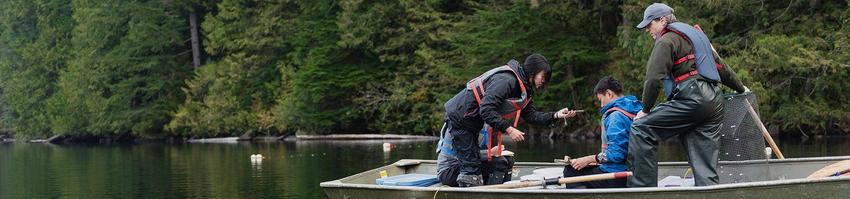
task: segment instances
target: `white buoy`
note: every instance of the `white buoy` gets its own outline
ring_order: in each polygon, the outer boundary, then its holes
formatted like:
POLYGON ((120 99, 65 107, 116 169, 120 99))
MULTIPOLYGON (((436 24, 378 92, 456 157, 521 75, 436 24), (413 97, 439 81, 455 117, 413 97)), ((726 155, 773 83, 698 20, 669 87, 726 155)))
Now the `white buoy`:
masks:
POLYGON ((265 158, 260 154, 254 154, 250 156, 250 158, 251 162, 256 163, 260 162, 265 158))
POLYGON ((392 144, 390 143, 383 143, 383 150, 384 152, 388 152, 391 151, 392 147, 392 144))

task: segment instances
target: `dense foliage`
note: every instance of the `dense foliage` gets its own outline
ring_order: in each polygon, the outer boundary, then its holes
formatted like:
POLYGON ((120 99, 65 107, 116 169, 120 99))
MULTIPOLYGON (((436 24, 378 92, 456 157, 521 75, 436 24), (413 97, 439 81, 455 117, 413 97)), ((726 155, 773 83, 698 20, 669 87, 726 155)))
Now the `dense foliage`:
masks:
MULTIPOLYGON (((567 106, 591 111, 556 130, 562 132, 594 130, 599 116, 591 113, 598 107, 589 91, 598 79, 607 74, 623 81, 629 93, 639 95, 646 61, 653 42, 646 33, 633 27, 641 19, 644 8, 654 1, 528 0, 475 1, 471 0, 419 0, 367 1, 360 0, 270 1, 243 0, 105 1, 83 0, 8 0, 0 2, 0 132, 26 138, 61 134, 106 136, 161 137, 230 136, 244 133, 277 134, 296 131, 301 134, 366 133, 434 134, 442 123, 443 103, 463 87, 464 82, 488 69, 532 53, 543 53, 553 65, 553 78, 535 99, 536 106, 545 111, 567 106), (193 69, 189 15, 198 16, 203 65, 193 69)), ((830 0, 788 1, 695 1, 673 0, 664 2, 672 6, 680 21, 700 25, 708 34, 718 51, 759 97, 762 116, 767 125, 784 132, 830 133, 850 131, 850 86, 843 83, 850 75, 850 7, 846 1, 830 0)))

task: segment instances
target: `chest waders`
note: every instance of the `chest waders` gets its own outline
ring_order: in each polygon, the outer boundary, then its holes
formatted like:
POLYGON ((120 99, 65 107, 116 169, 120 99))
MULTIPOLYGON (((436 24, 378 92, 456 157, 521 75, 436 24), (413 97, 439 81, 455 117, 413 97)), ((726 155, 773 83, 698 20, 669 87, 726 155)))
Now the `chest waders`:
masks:
POLYGON ((673 68, 668 68, 667 78, 663 79, 665 92, 668 101, 660 104, 644 117, 635 120, 630 130, 628 157, 629 170, 633 171, 634 175, 628 179, 628 187, 657 187, 658 174, 657 167, 657 148, 658 142, 678 135, 687 154, 689 164, 693 169, 696 186, 714 185, 719 183, 717 168, 719 154, 719 133, 723 116, 722 92, 718 85, 721 80, 719 73, 723 68, 716 63, 713 50, 707 36, 697 28, 683 23, 676 22, 668 25, 662 34, 671 33, 679 35, 692 46, 692 51, 687 55, 673 59, 673 68), (690 67, 690 72, 677 76, 672 73, 674 67, 690 67), (683 66, 691 60, 695 61, 693 66, 683 66))

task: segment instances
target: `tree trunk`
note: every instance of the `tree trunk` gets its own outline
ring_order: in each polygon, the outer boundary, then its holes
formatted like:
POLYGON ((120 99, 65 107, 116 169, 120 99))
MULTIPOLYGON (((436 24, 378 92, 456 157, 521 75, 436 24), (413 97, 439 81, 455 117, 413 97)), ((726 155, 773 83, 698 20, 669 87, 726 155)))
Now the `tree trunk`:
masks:
POLYGON ((201 58, 200 51, 200 46, 198 33, 198 29, 197 14, 194 12, 192 12, 189 17, 190 24, 191 44, 192 49, 193 65, 194 68, 198 68, 201 64, 200 62, 201 58))
MULTIPOLYGON (((574 109, 579 103, 578 100, 578 96, 577 89, 571 89, 570 93, 571 97, 572 105, 574 109)), ((574 65, 572 64, 567 64, 567 78, 568 80, 572 80, 575 78, 574 73, 574 65)))

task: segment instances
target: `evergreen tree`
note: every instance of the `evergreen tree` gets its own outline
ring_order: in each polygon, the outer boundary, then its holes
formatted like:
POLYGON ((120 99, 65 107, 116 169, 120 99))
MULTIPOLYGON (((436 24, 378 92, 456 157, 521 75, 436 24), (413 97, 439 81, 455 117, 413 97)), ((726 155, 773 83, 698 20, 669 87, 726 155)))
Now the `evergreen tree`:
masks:
MULTIPOLYGON (((23 139, 57 134, 150 137, 179 136, 229 136, 247 133, 276 134, 297 129, 301 134, 364 133, 436 134, 443 122, 445 102, 464 87, 466 81, 513 58, 520 61, 533 52, 548 57, 554 73, 548 87, 535 93, 535 106, 545 111, 565 107, 592 111, 598 108, 590 89, 600 77, 610 75, 622 81, 627 93, 639 95, 643 86, 644 70, 654 41, 643 31, 633 28, 653 1, 429 0, 366 1, 358 0, 277 1, 235 0, 122 1, 118 0, 0 0, 0 133, 13 133, 23 139), (194 17, 200 23, 204 63, 193 72, 190 19, 194 17)), ((850 131, 849 87, 839 81, 849 77, 850 7, 846 1, 827 0, 793 1, 674 1, 664 2, 673 7, 679 21, 700 25, 724 59, 759 97, 762 119, 770 126, 788 132, 812 131, 817 132, 850 131)), ((599 115, 587 114, 571 121, 567 131, 595 131, 599 115)))
POLYGON ((69 61, 68 69, 62 73, 59 83, 60 94, 53 102, 57 108, 55 112, 54 131, 61 133, 88 133, 98 135, 120 135, 129 134, 145 137, 160 137, 163 127, 171 118, 170 114, 183 97, 178 89, 190 68, 184 32, 185 28, 185 17, 179 14, 177 5, 168 2, 156 1, 143 2, 129 1, 96 1, 80 0, 72 2, 73 16, 76 25, 72 33, 73 58, 69 61))
POLYGON ((271 114, 270 108, 276 104, 275 97, 286 88, 281 88, 282 75, 283 68, 289 67, 282 60, 289 48, 286 41, 290 37, 288 33, 292 31, 288 24, 295 13, 292 3, 244 0, 224 0, 217 5, 216 12, 207 14, 202 25, 205 38, 205 51, 215 59, 211 64, 204 65, 196 73, 195 78, 188 82, 188 86, 184 91, 187 97, 168 127, 178 133, 185 135, 204 135, 208 136, 237 135, 247 132, 276 132, 283 128, 271 114))
POLYGON ((343 131, 348 132, 362 132, 367 129, 362 110, 362 104, 354 104, 354 98, 364 95, 363 91, 369 85, 375 85, 385 81, 389 76, 388 70, 391 66, 380 64, 374 54, 350 45, 358 45, 357 41, 341 40, 342 31, 337 22, 340 8, 336 1, 311 1, 307 2, 299 2, 297 14, 289 26, 293 31, 286 41, 292 46, 292 50, 287 53, 287 65, 296 68, 289 83, 289 90, 280 97, 281 104, 277 109, 277 114, 288 124, 306 134, 320 134, 343 131))
POLYGON ((56 83, 59 77, 60 70, 66 68, 71 40, 70 33, 73 23, 71 19, 71 9, 69 0, 10 0, 0 2, 0 59, 0 86, 2 86, 4 102, 8 103, 8 110, 0 116, 18 136, 23 138, 34 137, 41 137, 50 135, 50 122, 52 118, 48 113, 49 107, 48 100, 56 94, 56 83))

